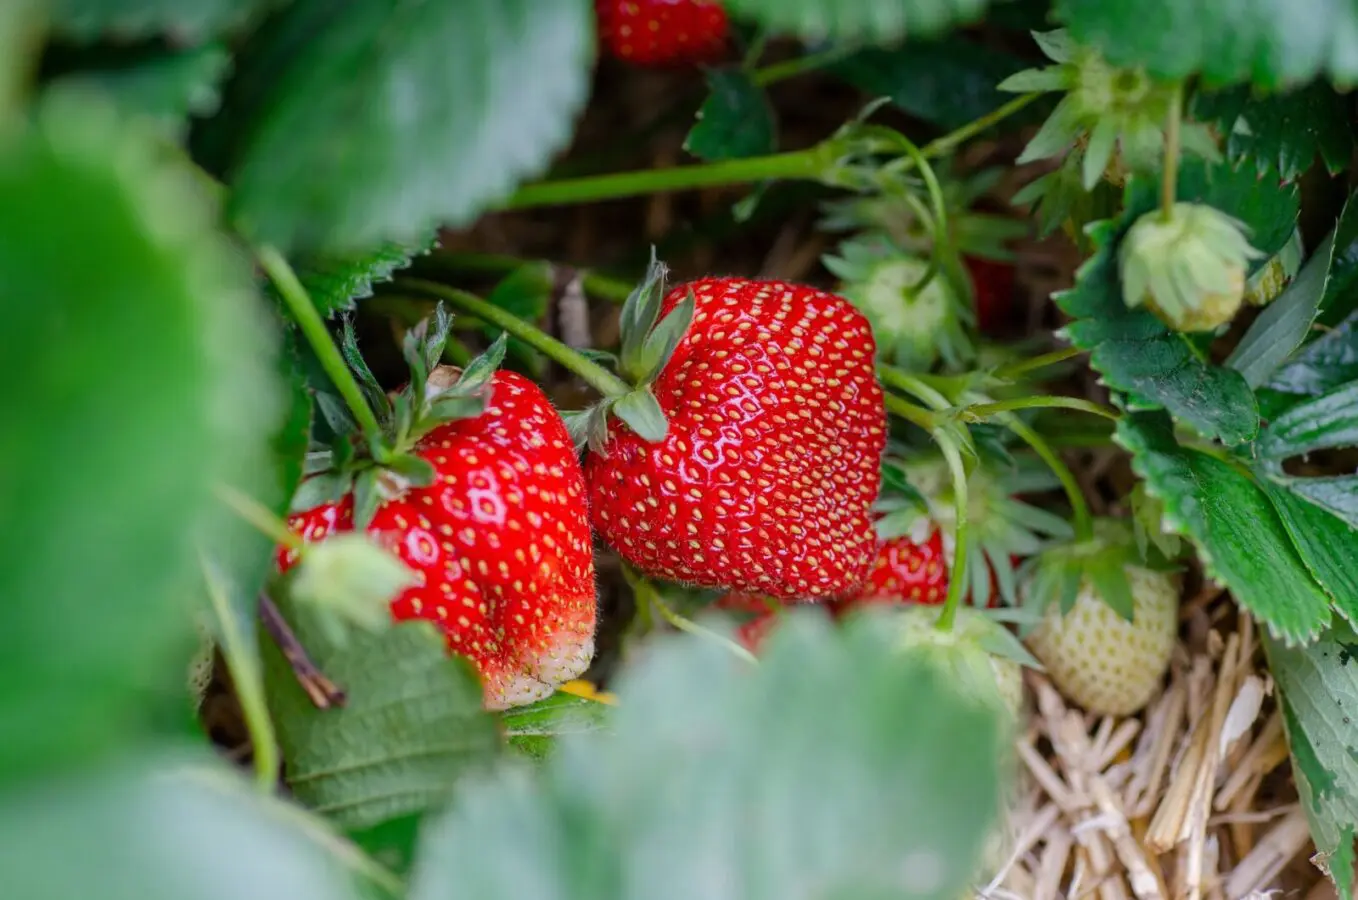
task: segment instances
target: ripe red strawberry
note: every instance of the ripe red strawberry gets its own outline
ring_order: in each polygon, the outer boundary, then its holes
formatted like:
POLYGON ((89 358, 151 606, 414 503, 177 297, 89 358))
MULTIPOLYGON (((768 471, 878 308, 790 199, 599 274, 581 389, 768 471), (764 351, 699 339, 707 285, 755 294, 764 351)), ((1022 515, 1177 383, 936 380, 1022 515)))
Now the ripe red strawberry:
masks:
POLYGON ((721 57, 727 45, 729 26, 728 17, 721 4, 710 0, 596 0, 595 5, 599 43, 614 57, 638 66, 685 66, 715 61, 721 57))
POLYGON ((837 604, 838 611, 870 603, 892 603, 938 605, 944 602, 949 582, 949 571, 941 532, 935 528, 924 542, 917 542, 907 535, 892 538, 882 543, 867 580, 859 592, 837 604))
POLYGON ((968 256, 963 259, 973 283, 977 328, 983 334, 993 335, 1002 332, 1011 323, 1015 285, 1015 270, 1011 263, 977 257, 968 256))
POLYGON ((875 344, 866 318, 841 297, 798 284, 738 278, 705 278, 674 289, 660 303, 662 315, 692 296, 693 320, 650 387, 669 427, 653 444, 619 421, 610 423, 607 441, 587 457, 586 468, 594 527, 635 568, 647 575, 689 584, 753 592, 781 599, 828 597, 851 591, 863 580, 877 548, 871 509, 879 491, 886 425, 882 394, 874 373, 875 344))
MULTIPOLYGON (((583 474, 563 422, 537 385, 513 372, 498 372, 489 378, 491 393, 483 413, 437 424, 414 444, 412 453, 433 467, 434 480, 426 486, 411 486, 378 506, 367 529, 413 569, 419 582, 399 595, 390 606, 396 620, 424 619, 435 624, 445 637, 449 650, 471 659, 483 678, 486 707, 498 709, 530 703, 551 693, 556 686, 582 674, 592 657, 596 608, 591 538, 585 510, 583 474)), ((324 503, 291 516, 288 524, 309 542, 354 529, 354 494, 346 493, 338 502, 324 503)), ((279 566, 285 571, 297 560, 295 551, 280 553, 279 566)))

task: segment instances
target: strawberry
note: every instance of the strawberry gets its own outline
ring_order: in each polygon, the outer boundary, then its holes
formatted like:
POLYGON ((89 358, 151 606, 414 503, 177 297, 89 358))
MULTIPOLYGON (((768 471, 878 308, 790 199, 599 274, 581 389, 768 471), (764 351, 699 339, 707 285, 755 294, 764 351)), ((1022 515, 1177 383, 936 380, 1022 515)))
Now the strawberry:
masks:
POLYGON ((844 299, 813 288, 784 282, 712 277, 679 286, 664 297, 659 310, 667 315, 682 303, 693 311, 691 321, 649 387, 667 424, 654 443, 615 421, 587 457, 586 470, 594 528, 635 568, 646 575, 698 586, 754 592, 780 599, 827 597, 852 590, 865 578, 876 548, 871 512, 880 484, 886 424, 882 393, 874 371, 875 346, 867 320, 844 299))
POLYGON ((779 622, 782 611, 776 607, 776 602, 760 595, 743 592, 731 592, 721 597, 714 604, 716 608, 741 614, 743 619, 736 629, 736 640, 752 654, 758 654, 764 641, 779 622))
POLYGON ((719 60, 728 45, 729 21, 723 6, 712 0, 596 0, 595 7, 599 43, 614 57, 637 66, 687 66, 719 60))
MULTIPOLYGON (((387 415, 411 437, 384 466, 370 462, 353 473, 326 474, 303 484, 288 524, 308 542, 321 541, 333 534, 362 528, 396 553, 414 571, 415 583, 391 601, 391 613, 397 621, 417 619, 432 622, 445 638, 449 650, 470 660, 483 678, 485 707, 499 709, 531 703, 585 671, 593 653, 596 608, 591 539, 586 513, 583 474, 563 422, 536 384, 513 372, 493 372, 498 361, 476 360, 450 388, 456 370, 423 368, 439 358, 447 326, 442 324, 433 351, 407 346, 416 377, 387 415), (312 502, 339 488, 339 495, 312 502)), ((286 572, 297 560, 296 551, 280 550, 278 564, 286 572)))
POLYGON ((1127 716, 1143 708, 1160 687, 1174 647, 1178 624, 1179 584, 1173 573, 1149 566, 1136 547, 1129 526, 1122 522, 1103 520, 1097 523, 1096 537, 1092 541, 1051 548, 1036 560, 1035 575, 1025 588, 1025 601, 1044 614, 1026 641, 1046 669, 1053 683, 1069 700, 1096 715, 1127 716))
POLYGON ((869 603, 890 603, 936 605, 944 603, 949 582, 948 563, 945 556, 942 532, 935 528, 923 542, 917 542, 905 534, 882 541, 865 583, 857 593, 834 604, 837 613, 852 607, 869 603))
POLYGON ((1012 316, 1015 285, 1015 271, 1012 264, 990 259, 966 256, 964 262, 972 281, 977 327, 981 333, 991 335, 1001 332, 1009 324, 1012 316))

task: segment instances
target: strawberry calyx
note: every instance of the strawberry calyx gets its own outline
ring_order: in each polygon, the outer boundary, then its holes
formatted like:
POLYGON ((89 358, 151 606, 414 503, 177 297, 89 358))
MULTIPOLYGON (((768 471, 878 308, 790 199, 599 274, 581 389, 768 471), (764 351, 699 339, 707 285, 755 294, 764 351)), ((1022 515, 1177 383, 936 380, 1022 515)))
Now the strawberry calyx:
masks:
MULTIPOLYGON (((1095 49, 1077 44, 1064 29, 1032 34, 1040 48, 1055 65, 1018 72, 999 84, 998 90, 1018 93, 1063 92, 1064 97, 1016 161, 1021 164, 1049 158, 1078 156, 1083 187, 1090 190, 1105 176, 1117 155, 1120 165, 1133 172, 1151 171, 1158 165, 1164 146, 1164 124, 1180 86, 1151 78, 1143 68, 1121 68, 1110 65, 1095 49)), ((1183 123, 1180 135, 1181 148, 1214 163, 1221 157, 1211 130, 1199 123, 1183 123)))
POLYGON ((305 478, 293 498, 291 511, 298 512, 336 501, 353 492, 355 528, 364 531, 381 503, 399 497, 411 488, 431 485, 436 477, 433 465, 415 451, 421 439, 446 422, 480 416, 489 402, 490 382, 505 355, 507 335, 503 333, 487 350, 462 369, 441 364, 453 318, 440 302, 433 314, 410 329, 403 340, 402 350, 411 379, 398 391, 384 392, 360 353, 352 320, 345 320, 340 350, 381 426, 381 437, 361 441, 359 429, 342 405, 325 402, 325 394, 318 394, 319 405, 335 437, 327 444, 313 444, 303 473, 305 478))
MULTIPOLYGON (((1026 454, 1018 454, 1007 467, 983 461, 973 469, 968 480, 968 556, 977 563, 968 567, 972 604, 978 607, 988 606, 996 590, 1007 605, 1016 605, 1019 593, 1015 562, 1037 554, 1052 542, 1070 539, 1074 533, 1069 522, 1063 517, 1018 499, 1021 495, 1051 491, 1059 487, 1059 481, 1039 460, 1026 454)), ((876 524, 880 540, 905 535, 918 543, 928 540, 935 529, 942 534, 944 555, 950 566, 956 554, 956 507, 954 490, 946 461, 934 454, 905 461, 893 461, 884 466, 883 489, 876 508, 882 515, 876 524)))
POLYGON ((1246 274, 1251 261, 1264 255, 1249 244, 1243 223, 1205 204, 1178 201, 1166 212, 1157 210, 1142 215, 1130 228, 1120 244, 1118 257, 1123 299, 1129 309, 1144 305, 1171 327, 1184 332, 1212 331, 1232 320, 1244 300, 1246 274))
POLYGON ((1156 542, 1139 542, 1130 520, 1105 517, 1093 520, 1093 536, 1087 540, 1073 540, 1049 545, 1027 562, 1021 572, 1024 583, 1023 606, 1036 619, 1046 614, 1049 607, 1057 603, 1063 616, 1074 608, 1082 586, 1088 584, 1105 604, 1124 620, 1131 621, 1136 603, 1126 571, 1128 566, 1169 573, 1177 568, 1172 557, 1165 556, 1156 542))
POLYGON ((692 292, 662 316, 668 268, 655 257, 654 249, 645 276, 629 295, 620 312, 620 346, 618 356, 604 359, 615 363, 618 374, 627 384, 628 390, 605 398, 593 406, 581 411, 562 413, 577 448, 587 446, 595 453, 604 454, 610 415, 616 416, 644 440, 653 444, 663 440, 668 432, 668 421, 653 391, 652 387, 692 323, 696 302, 692 292))
POLYGON ((839 244, 838 255, 827 254, 821 262, 841 280, 836 291, 866 315, 878 345, 879 356, 903 368, 916 371, 929 369, 941 358, 949 367, 959 368, 974 358, 975 351, 966 330, 975 320, 969 301, 970 283, 957 265, 939 265, 937 261, 902 250, 883 234, 864 234, 839 244))

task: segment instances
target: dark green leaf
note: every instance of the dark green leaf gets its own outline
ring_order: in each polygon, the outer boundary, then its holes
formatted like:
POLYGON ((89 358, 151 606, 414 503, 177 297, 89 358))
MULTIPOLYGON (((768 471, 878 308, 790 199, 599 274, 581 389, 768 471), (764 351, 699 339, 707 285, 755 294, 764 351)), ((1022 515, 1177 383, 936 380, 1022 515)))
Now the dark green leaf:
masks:
MULTIPOLYGON (((1255 320, 1227 359, 1225 365, 1238 371, 1253 388, 1264 383, 1283 361, 1308 337, 1325 292, 1334 244, 1332 234, 1319 247, 1294 280, 1255 320)), ((1353 216, 1358 219, 1358 207, 1353 216)))
POLYGON ((1264 478, 1260 481, 1289 534, 1300 557, 1314 578, 1332 599, 1334 606, 1351 624, 1358 621, 1358 570, 1351 564, 1358 552, 1358 529, 1264 478))
POLYGON ((973 21, 980 17, 987 4, 986 0, 726 0, 725 4, 733 15, 750 20, 772 31, 790 33, 806 38, 887 43, 908 35, 913 38, 937 35, 954 25, 973 21))
POLYGON ((832 68, 835 73, 869 95, 890 97, 893 104, 910 114, 940 128, 950 130, 978 119, 1013 98, 996 90, 998 82, 1027 66, 1022 59, 960 36, 949 36, 937 41, 911 41, 895 49, 870 48, 857 52, 832 68))
POLYGON ((1262 432, 1256 445, 1257 454, 1265 459, 1277 462, 1323 449, 1358 445, 1358 382, 1354 382, 1311 400, 1299 403, 1277 418, 1262 432))
POLYGON ((32 900, 186 900, 241 900, 356 900, 360 896, 344 864, 356 849, 283 803, 246 790, 234 772, 194 760, 161 754, 137 764, 71 780, 35 782, 0 794, 0 870, 4 871, 7 896, 32 900))
POLYGON ((1358 313, 1354 313, 1350 318, 1307 345, 1269 379, 1267 386, 1270 390, 1306 396, 1324 393, 1348 382, 1358 379, 1358 313))
MULTIPOLYGON (((363 0, 337 5, 328 0, 297 0, 288 14, 315 27, 274 77, 242 139, 229 179, 234 188, 231 211, 247 235, 288 248, 301 246, 339 251, 356 250, 384 240, 412 243, 436 224, 463 225, 509 194, 522 179, 538 174, 571 136, 575 116, 587 97, 594 39, 591 6, 584 0, 565 0, 545 5, 533 0, 466 0, 457 4, 363 0)), ((296 40, 293 30, 286 23, 272 28, 264 40, 296 40)))
POLYGON ((342 256, 310 257, 297 264, 297 274, 317 308, 328 318, 339 312, 353 310, 354 301, 372 296, 375 285, 392 279, 395 272, 408 266, 415 257, 429 252, 437 243, 435 232, 429 231, 406 244, 386 242, 371 250, 342 256))
POLYGON ((200 38, 232 29, 245 22, 258 11, 274 4, 279 0, 54 0, 52 18, 54 26, 63 33, 83 39, 107 35, 122 39, 151 36, 160 33, 171 33, 181 40, 200 38))
POLYGON ((711 161, 749 157, 772 153, 776 148, 776 124, 774 111, 764 92, 746 71, 731 69, 709 71, 707 78, 710 94, 697 114, 697 120, 686 138, 684 149, 698 158, 711 161))
POLYGON ((668 431, 668 421, 656 398, 647 386, 635 390, 614 402, 610 410, 642 439, 653 443, 663 440, 668 431))
POLYGON ((1056 0, 1057 17, 1066 24, 1075 40, 1098 47, 1114 65, 1144 65, 1153 76, 1176 81, 1199 72, 1211 85, 1247 81, 1270 88, 1299 84, 1324 73, 1344 86, 1358 80, 1358 5, 1330 0, 1259 0, 1237 5, 1199 2, 1195 0, 1146 0, 1134 4, 1110 3, 1105 0, 1056 0))
POLYGON ((1271 672, 1278 684, 1295 779, 1321 860, 1330 859, 1336 875, 1351 887, 1354 830, 1358 825, 1358 750, 1352 718, 1358 706, 1358 666, 1353 665, 1358 639, 1350 627, 1340 622, 1318 642, 1304 647, 1288 647, 1271 640, 1265 642, 1271 672))
POLYGON ((216 110, 220 99, 219 86, 230 67, 230 54, 222 44, 210 43, 180 51, 147 53, 135 61, 114 67, 78 71, 56 80, 56 85, 89 87, 107 93, 120 110, 130 116, 144 116, 153 121, 175 139, 182 138, 191 116, 209 115, 216 110))
POLYGON ((1250 88, 1244 85, 1217 92, 1199 94, 1195 100, 1195 113, 1200 120, 1216 122, 1219 131, 1226 136, 1226 150, 1230 161, 1252 160, 1261 171, 1271 171, 1286 181, 1293 181, 1310 168, 1319 154, 1327 169, 1333 174, 1347 167, 1354 147, 1353 123, 1348 101, 1324 81, 1316 81, 1304 87, 1281 94, 1252 96, 1250 88))
POLYGON ((611 734, 567 739, 534 780, 520 767, 506 769, 497 780, 465 789, 453 811, 426 832, 411 886, 411 900, 437 900, 455 895, 497 900, 522 897, 672 900, 717 895, 767 900, 814 895, 829 898, 956 898, 971 875, 1000 794, 1001 774, 995 749, 1003 732, 996 709, 960 692, 954 676, 941 672, 932 659, 900 651, 896 632, 874 617, 861 618, 839 634, 820 618, 789 613, 753 672, 715 643, 687 638, 660 644, 621 686, 611 734))
POLYGON ((344 707, 319 711, 297 682, 293 672, 271 640, 265 639, 265 668, 271 709, 277 722, 290 788, 298 799, 346 829, 367 828, 402 814, 421 813, 446 803, 459 776, 496 755, 499 742, 494 721, 482 709, 482 690, 469 662, 459 657, 448 657, 444 643, 427 623, 405 623, 377 633, 353 632, 342 647, 330 639, 316 611, 281 601, 280 606, 315 664, 347 694, 344 707))
POLYGON ((1271 632, 1290 642, 1312 639, 1330 623, 1330 601, 1303 564, 1287 532, 1266 495, 1252 479, 1217 457, 1176 445, 1169 421, 1163 415, 1132 415, 1124 418, 1117 430, 1118 442, 1133 454, 1133 469, 1146 483, 1148 493, 1164 502, 1166 528, 1194 542, 1208 574, 1229 588, 1237 602, 1269 627, 1271 632))
POLYGON ((559 691, 551 696, 531 705, 509 710, 501 714, 501 723, 510 746, 533 759, 546 759, 552 754, 561 740, 570 736, 606 731, 613 711, 612 707, 597 700, 559 691))
POLYGON ((102 755, 145 734, 145 691, 183 693, 183 662, 196 639, 190 602, 201 595, 200 551, 238 542, 243 527, 214 494, 220 483, 262 497, 275 490, 268 443, 283 417, 283 397, 274 367, 276 339, 252 285, 249 266, 215 228, 216 214, 194 171, 165 153, 157 135, 119 122, 110 105, 56 91, 49 95, 29 125, 0 144, 0 365, 9 374, 0 389, 6 424, 0 446, 0 540, 13 550, 0 572, 0 772, 6 780, 102 755))

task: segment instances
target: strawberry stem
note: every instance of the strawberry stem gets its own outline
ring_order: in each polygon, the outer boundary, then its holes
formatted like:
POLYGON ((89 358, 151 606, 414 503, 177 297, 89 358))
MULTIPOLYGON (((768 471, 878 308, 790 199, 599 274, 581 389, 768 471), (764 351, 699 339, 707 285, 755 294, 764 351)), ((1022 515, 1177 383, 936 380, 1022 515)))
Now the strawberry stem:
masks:
POLYGON ((741 659, 757 665, 758 659, 744 647, 720 634, 696 623, 677 613, 665 603, 659 592, 649 580, 637 573, 629 566, 623 565, 623 576, 640 602, 646 607, 655 611, 669 624, 676 629, 701 638, 717 642, 741 659))
MULTIPOLYGON (((502 254, 468 253, 441 251, 433 254, 421 261, 421 269, 444 270, 455 273, 506 275, 515 271, 533 260, 502 254)), ((575 270, 568 265, 552 262, 552 266, 571 274, 580 274, 581 284, 586 294, 617 305, 623 304, 635 288, 635 283, 594 272, 575 270)))
POLYGON ((826 50, 807 54, 785 61, 771 64, 756 70, 752 74, 752 79, 756 85, 765 86, 831 65, 859 51, 862 48, 846 43, 826 50))
POLYGON ((1008 381, 1016 381, 1028 374, 1060 363, 1079 356, 1083 351, 1075 347, 1067 347, 1031 358, 1018 361, 995 369, 992 374, 997 379, 1008 381))
POLYGON ((949 434, 941 430, 934 433, 934 438, 943 454, 952 475, 955 507, 955 520, 953 532, 954 552, 952 564, 949 574, 949 586, 937 625, 939 630, 946 631, 951 629, 955 620, 958 608, 967 589, 967 578, 969 523, 968 518, 969 504, 967 475, 959 448, 949 434))
POLYGON ((1164 159, 1161 186, 1161 216, 1167 222, 1171 219, 1177 195, 1177 182, 1180 151, 1180 130, 1182 117, 1183 95, 1182 85, 1176 85, 1171 98, 1166 120, 1164 144, 1164 159))
POLYGON ((207 593, 217 622, 221 639, 219 646, 228 669, 251 742, 256 787, 262 794, 272 794, 276 788, 281 759, 275 731, 258 671, 246 665, 246 640, 239 627, 239 620, 232 609, 226 588, 206 560, 202 558, 201 567, 207 593))
POLYGON ((1018 410, 1051 408, 1087 412, 1116 422, 1121 418, 1117 411, 1098 403, 1073 397, 1046 395, 1038 395, 988 403, 971 405, 961 409, 961 417, 967 422, 981 422, 1000 415, 1018 410))
POLYGON ((1004 425, 1031 448, 1044 462, 1058 479, 1071 505, 1076 540, 1083 542, 1093 538, 1092 516, 1087 502, 1078 481, 1056 451, 1033 429, 1016 416, 1006 416, 1003 421, 1004 425))
POLYGON ((373 411, 364 398, 362 391, 335 344, 321 316, 287 260, 275 248, 265 246, 257 249, 256 256, 262 268, 275 285, 289 311, 316 355, 322 367, 344 400, 363 434, 371 444, 378 445, 383 439, 382 430, 373 411))
POLYGON ((930 432, 934 431, 938 424, 938 418, 935 413, 907 401, 900 397, 893 394, 887 393, 884 397, 886 408, 891 414, 896 415, 930 432))
POLYGON ((394 288, 441 299, 460 311, 501 328, 511 336, 517 338, 578 376, 606 398, 617 399, 632 393, 632 387, 615 375, 570 347, 547 334, 532 324, 467 292, 434 282, 416 278, 403 278, 395 281, 394 288))
MULTIPOLYGON (((834 138, 805 150, 655 170, 645 170, 542 182, 521 187, 504 205, 505 210, 575 204, 661 193, 758 182, 773 179, 791 179, 819 181, 835 167, 843 148, 842 142, 834 138)), ((1019 96, 993 111, 925 145, 919 152, 924 159, 937 158, 951 153, 956 147, 1024 108, 1043 95, 1035 93, 1019 96)), ((903 174, 913 168, 915 161, 897 168, 897 174, 903 174)), ((765 74, 762 83, 779 79, 765 74)))

